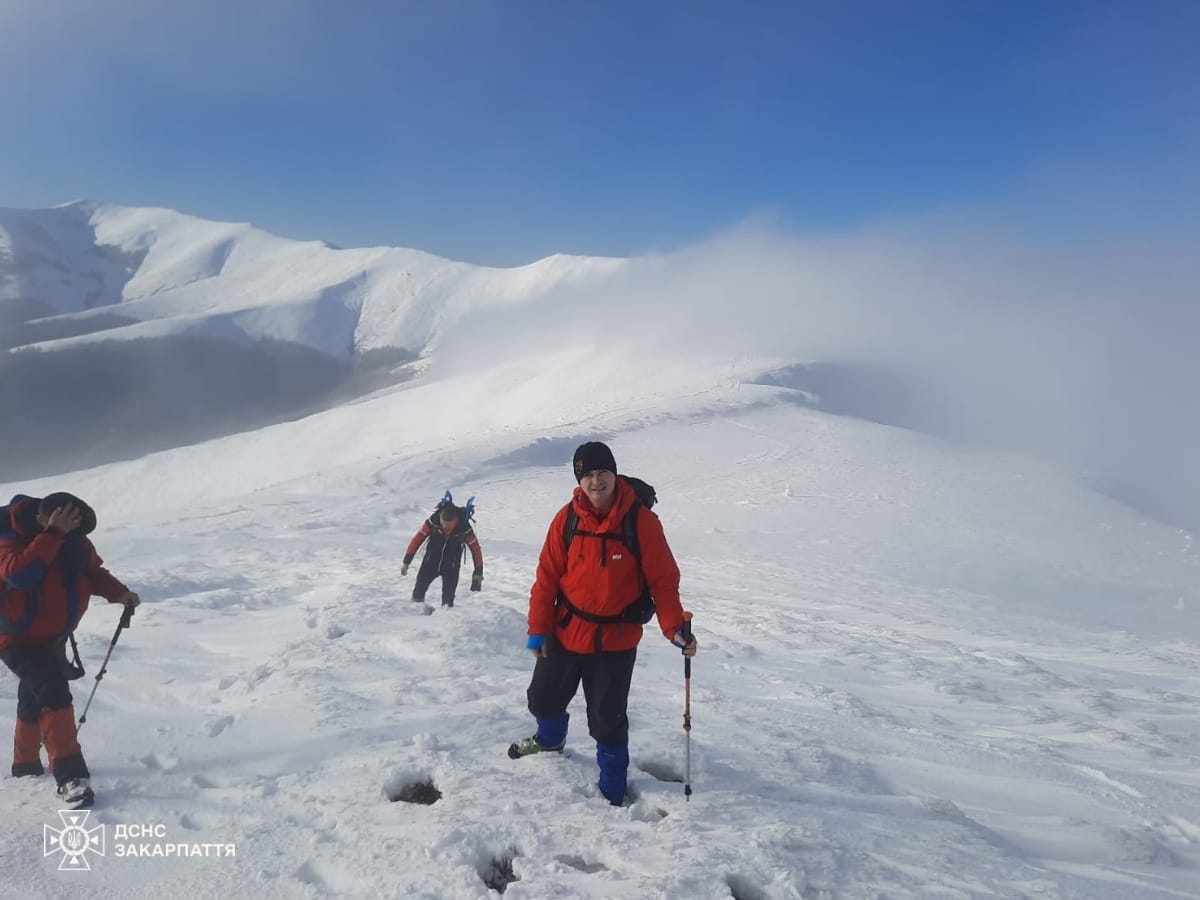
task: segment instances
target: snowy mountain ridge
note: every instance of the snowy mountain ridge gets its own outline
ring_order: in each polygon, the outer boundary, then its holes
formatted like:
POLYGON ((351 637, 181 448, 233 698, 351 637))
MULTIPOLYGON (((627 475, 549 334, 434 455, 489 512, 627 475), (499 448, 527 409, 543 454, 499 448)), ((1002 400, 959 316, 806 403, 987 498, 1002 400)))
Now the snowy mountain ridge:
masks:
POLYGON ((300 242, 281 238, 242 223, 211 222, 165 209, 123 207, 82 201, 44 210, 0 209, 0 306, 19 300, 38 302, 44 315, 96 320, 103 315, 119 315, 130 322, 79 336, 35 343, 46 350, 85 341, 203 334, 244 341, 269 339, 299 343, 341 360, 378 348, 401 347, 418 356, 427 352, 448 322, 474 308, 529 300, 560 285, 601 277, 623 264, 620 260, 555 256, 516 269, 491 269, 443 259, 419 251, 400 248, 338 249, 322 242, 300 242))

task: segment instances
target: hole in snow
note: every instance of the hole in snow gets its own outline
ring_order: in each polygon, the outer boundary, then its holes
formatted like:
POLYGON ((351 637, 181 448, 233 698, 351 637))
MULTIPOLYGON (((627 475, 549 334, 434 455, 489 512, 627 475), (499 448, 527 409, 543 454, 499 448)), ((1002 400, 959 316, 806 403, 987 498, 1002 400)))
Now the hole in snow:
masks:
POLYGON ((479 874, 485 885, 489 888, 503 894, 510 883, 520 880, 513 870, 513 861, 519 854, 515 848, 511 847, 480 867, 479 874))
POLYGON ((770 900, 767 893, 751 884, 749 880, 739 875, 731 874, 727 876, 726 882, 730 889, 733 900, 770 900))
POLYGON ((442 794, 429 779, 420 781, 389 784, 384 790, 390 802, 402 802, 425 805, 431 805, 441 799, 442 794))

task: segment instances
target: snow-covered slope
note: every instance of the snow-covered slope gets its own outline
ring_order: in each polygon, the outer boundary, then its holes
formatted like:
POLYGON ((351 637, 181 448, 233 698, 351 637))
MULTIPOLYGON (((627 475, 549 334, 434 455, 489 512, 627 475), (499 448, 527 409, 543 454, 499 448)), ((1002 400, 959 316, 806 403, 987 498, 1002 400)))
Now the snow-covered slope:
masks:
MULTIPOLYGON (((121 459, 299 416, 411 376, 438 358, 444 366, 458 356, 435 351, 451 334, 463 337, 462 321, 509 320, 513 309, 537 306, 552 312, 561 298, 584 289, 597 290, 628 261, 555 256, 516 269, 487 269, 400 248, 344 250, 279 238, 246 225, 205 221, 165 209, 137 209, 79 202, 48 210, 0 210, 0 347, 14 351, 0 356, 0 419, 22 421, 23 428, 10 432, 9 453, 0 463, 0 478, 29 476, 121 459)), ((461 351, 467 357, 497 351, 494 326, 461 351)))
MULTIPOLYGON (((610 354, 558 350, 465 366, 304 420, 6 490, 73 489, 96 504, 102 522, 95 538, 109 565, 146 597, 132 628, 121 638, 82 735, 101 801, 87 824, 106 828, 107 854, 87 853, 90 871, 60 872, 61 851, 43 857, 44 826, 62 829, 46 781, 5 781, 8 827, 0 864, 15 897, 254 897, 477 898, 502 885, 506 897, 741 898, 1173 898, 1197 896, 1200 708, 1200 562, 1190 536, 1150 522, 1088 489, 1072 472, 1017 456, 960 448, 910 432, 823 414, 797 403, 792 389, 746 384, 736 366, 655 360, 614 343, 610 354), (615 809, 598 797, 581 698, 563 758, 507 760, 507 743, 528 733, 524 604, 547 523, 574 486, 568 460, 577 441, 608 439, 621 469, 654 482, 702 647, 692 673, 691 769, 682 722, 684 687, 680 655, 652 630, 642 644, 631 702, 634 805, 615 809), (487 573, 483 591, 429 617, 415 614, 397 565, 405 543, 444 488, 476 497, 487 573), (442 795, 432 806, 392 801, 408 787, 431 783, 442 795)), ((117 618, 101 606, 85 618, 81 646, 95 673, 117 618)), ((14 702, 14 679, 0 679, 0 710, 14 702)))
MULTIPOLYGON (((300 419, 82 471, 0 485, 0 494, 72 489, 98 508, 97 544, 108 565, 146 599, 100 683, 93 680, 115 629, 116 611, 97 603, 78 632, 90 677, 74 684, 78 707, 97 688, 82 738, 100 800, 86 824, 106 845, 70 854, 49 840, 65 830, 46 779, 5 779, 0 873, 12 898, 478 898, 786 898, 1167 898, 1200 897, 1200 560, 1193 538, 1094 491, 1090 471, 819 411, 810 361, 856 359, 820 350, 872 347, 871 316, 842 313, 847 304, 797 304, 765 270, 723 265, 720 246, 685 266, 556 258, 498 273, 389 250, 338 251, 154 211, 99 208, 85 212, 117 260, 134 260, 118 298, 105 286, 94 294, 142 321, 128 329, 224 326, 233 336, 341 334, 341 350, 424 340, 421 376, 300 419), (586 439, 608 440, 622 470, 653 482, 701 645, 690 684, 693 731, 685 738, 683 666, 677 650, 651 629, 640 648, 630 707, 634 804, 615 809, 600 799, 581 697, 563 757, 508 760, 507 743, 532 732, 524 694, 532 661, 524 649, 526 599, 548 522, 575 485, 568 466, 574 446, 586 439), (417 614, 398 562, 411 535, 445 489, 477 498, 485 588, 430 616, 417 614), (441 792, 432 806, 400 800, 414 786, 441 792), (404 295, 402 274, 427 264, 421 285, 404 295), (381 283, 399 284, 397 303, 374 305, 381 283)), ((53 276, 24 255, 21 271, 52 295, 53 276)), ((0 713, 15 708, 15 678, 0 677, 0 713)), ((97 258, 90 263, 98 280, 122 277, 97 258)), ((1031 397, 1004 384, 1010 405, 1031 397)))
POLYGON ((115 313, 135 321, 127 326, 42 343, 50 349, 79 342, 188 334, 243 341, 269 339, 299 343, 341 359, 382 347, 402 347, 417 355, 428 351, 445 325, 472 308, 531 300, 561 285, 599 277, 623 264, 618 260, 553 257, 517 269, 487 269, 401 248, 337 249, 323 243, 289 241, 244 224, 206 221, 165 209, 130 208, 81 202, 46 210, 0 210, 0 303, 18 298, 41 300, 56 315, 92 317, 115 313))

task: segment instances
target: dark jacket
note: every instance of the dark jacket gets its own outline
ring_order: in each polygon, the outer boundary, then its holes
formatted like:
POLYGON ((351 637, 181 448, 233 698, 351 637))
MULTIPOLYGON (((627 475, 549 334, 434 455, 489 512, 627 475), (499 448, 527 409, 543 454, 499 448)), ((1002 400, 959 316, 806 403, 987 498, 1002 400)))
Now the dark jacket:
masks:
POLYGON ((439 513, 435 512, 420 527, 408 544, 403 560, 406 565, 411 563, 422 544, 428 539, 429 543, 426 549, 424 560, 436 560, 438 572, 457 570, 460 566, 464 544, 471 550, 474 566, 474 575, 483 576, 483 557, 480 545, 469 522, 464 522, 461 516, 457 518, 446 528, 442 526, 439 513))

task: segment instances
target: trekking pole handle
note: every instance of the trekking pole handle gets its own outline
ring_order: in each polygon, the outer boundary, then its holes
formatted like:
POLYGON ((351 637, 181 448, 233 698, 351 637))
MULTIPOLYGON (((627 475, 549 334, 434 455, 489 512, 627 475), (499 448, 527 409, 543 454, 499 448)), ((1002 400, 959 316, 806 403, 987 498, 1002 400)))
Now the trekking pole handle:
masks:
POLYGON ((120 619, 119 628, 129 628, 131 625, 131 617, 133 616, 135 608, 132 604, 126 603, 124 606, 124 611, 120 619))
MULTIPOLYGON (((683 624, 680 631, 684 641, 684 649, 693 641, 692 624, 693 613, 686 611, 683 614, 683 624)), ((690 677, 691 671, 691 657, 685 656, 685 677, 690 677)))

